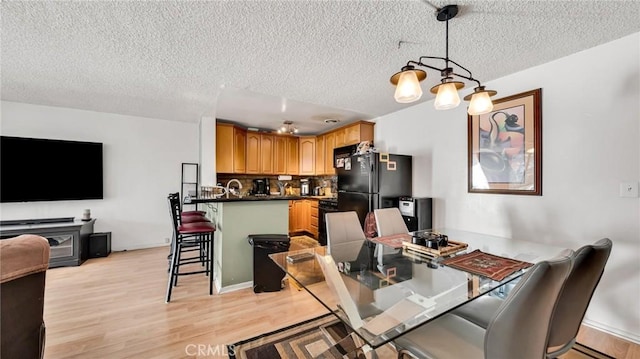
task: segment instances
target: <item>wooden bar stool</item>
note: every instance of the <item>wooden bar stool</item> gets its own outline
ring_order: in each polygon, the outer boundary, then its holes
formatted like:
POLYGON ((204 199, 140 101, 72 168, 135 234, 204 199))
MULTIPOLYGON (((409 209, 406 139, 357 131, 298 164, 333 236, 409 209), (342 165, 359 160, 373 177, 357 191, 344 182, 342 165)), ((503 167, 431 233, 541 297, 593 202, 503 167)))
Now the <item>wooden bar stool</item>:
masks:
POLYGON ((205 273, 209 278, 209 295, 213 294, 213 240, 216 227, 209 221, 201 221, 188 223, 184 223, 183 219, 180 212, 180 202, 177 196, 169 195, 168 199, 174 234, 174 240, 172 243, 172 251, 166 298, 166 303, 169 303, 173 287, 177 285, 178 276, 205 273), (201 270, 180 271, 181 266, 198 263, 205 267, 201 270), (182 255, 186 252, 198 251, 199 255, 183 258, 182 255))

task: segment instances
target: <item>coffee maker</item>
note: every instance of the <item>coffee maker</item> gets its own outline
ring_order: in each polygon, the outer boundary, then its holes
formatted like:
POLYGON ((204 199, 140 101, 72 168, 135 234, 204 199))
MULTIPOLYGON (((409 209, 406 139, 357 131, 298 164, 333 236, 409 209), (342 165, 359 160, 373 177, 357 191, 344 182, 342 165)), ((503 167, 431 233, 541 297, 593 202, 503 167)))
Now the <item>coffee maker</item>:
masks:
POLYGON ((307 179, 300 179, 300 195, 303 196, 310 196, 311 194, 311 192, 312 184, 310 179, 306 178, 307 179))
POLYGON ((270 193, 269 181, 268 178, 260 178, 256 179, 253 179, 253 187, 252 185, 251 195, 258 196, 268 196, 270 193))

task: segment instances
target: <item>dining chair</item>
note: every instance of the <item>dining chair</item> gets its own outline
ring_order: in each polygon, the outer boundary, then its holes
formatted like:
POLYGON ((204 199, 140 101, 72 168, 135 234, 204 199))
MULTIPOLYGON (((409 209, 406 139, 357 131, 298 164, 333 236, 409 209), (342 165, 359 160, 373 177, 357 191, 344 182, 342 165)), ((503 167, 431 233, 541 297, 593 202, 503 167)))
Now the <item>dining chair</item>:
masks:
POLYGON ((333 212, 325 214, 327 238, 327 252, 332 255, 333 259, 337 262, 354 261, 360 253, 366 238, 358 217, 356 211, 349 211, 347 212, 333 212))
MULTIPOLYGON (((553 315, 548 346, 546 354, 547 358, 555 358, 569 351, 574 344, 583 319, 589 304, 602 275, 612 249, 612 240, 604 238, 591 245, 582 246, 573 254, 573 264, 565 284, 561 292, 553 315)), ((503 301, 495 297, 483 296, 477 300, 463 306, 453 313, 484 328, 488 326, 490 317, 499 307, 503 301)))
POLYGON ((408 229, 402 217, 401 213, 397 207, 390 208, 376 209, 374 211, 377 227, 378 236, 388 236, 390 235, 408 233, 408 229))
MULTIPOLYGON (((397 207, 391 207, 393 208, 375 209, 374 212, 378 236, 388 236, 398 234, 408 234, 408 229, 402 217, 401 213, 397 207)), ((383 271, 384 265, 388 262, 385 258, 385 256, 393 255, 401 253, 401 249, 396 249, 380 244, 376 244, 375 253, 379 270, 383 271)))
POLYGON ((560 292, 571 267, 571 257, 562 256, 552 260, 538 262, 528 270, 496 311, 485 329, 457 315, 447 314, 408 333, 395 341, 399 358, 407 354, 417 358, 441 359, 476 358, 500 359, 504 358, 537 359, 544 358, 546 350, 551 318, 560 292))

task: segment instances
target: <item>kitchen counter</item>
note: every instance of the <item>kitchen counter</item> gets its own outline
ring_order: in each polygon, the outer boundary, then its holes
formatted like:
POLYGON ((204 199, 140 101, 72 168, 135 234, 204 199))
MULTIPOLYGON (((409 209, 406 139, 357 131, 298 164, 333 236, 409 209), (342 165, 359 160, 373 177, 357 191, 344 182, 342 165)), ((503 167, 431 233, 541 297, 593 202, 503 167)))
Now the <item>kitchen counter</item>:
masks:
POLYGON ((284 196, 244 196, 240 197, 231 195, 228 198, 224 196, 220 198, 191 198, 191 202, 184 202, 184 204, 195 204, 210 203, 231 202, 254 201, 268 201, 289 200, 293 200, 314 199, 318 200, 336 198, 332 196, 300 196, 296 195, 284 196))
POLYGON ((331 198, 331 196, 245 196, 241 197, 231 196, 228 198, 202 198, 194 199, 188 204, 199 204, 216 227, 214 235, 214 280, 218 293, 244 288, 252 286, 253 276, 253 249, 247 240, 250 234, 289 234, 289 200, 317 200, 331 198))

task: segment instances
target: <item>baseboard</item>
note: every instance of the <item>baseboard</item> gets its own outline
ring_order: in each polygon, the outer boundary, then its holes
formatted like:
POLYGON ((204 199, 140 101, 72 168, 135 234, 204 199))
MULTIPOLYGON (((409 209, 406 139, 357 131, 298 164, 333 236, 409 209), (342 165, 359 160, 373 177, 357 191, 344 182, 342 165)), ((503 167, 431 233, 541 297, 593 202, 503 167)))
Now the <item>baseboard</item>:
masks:
POLYGON ((220 289, 218 289, 218 294, 222 294, 239 290, 253 287, 253 281, 248 281, 241 283, 235 284, 228 286, 222 287, 218 287, 218 283, 216 283, 216 287, 220 289))
POLYGON ((608 325, 585 319, 582 324, 591 328, 622 339, 640 345, 640 335, 615 328, 608 326, 608 325))
POLYGON ((168 247, 171 245, 163 242, 159 242, 157 243, 149 243, 139 244, 129 245, 128 244, 126 248, 117 247, 112 244, 112 252, 133 250, 144 249, 162 247, 168 247))

